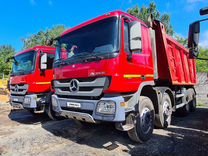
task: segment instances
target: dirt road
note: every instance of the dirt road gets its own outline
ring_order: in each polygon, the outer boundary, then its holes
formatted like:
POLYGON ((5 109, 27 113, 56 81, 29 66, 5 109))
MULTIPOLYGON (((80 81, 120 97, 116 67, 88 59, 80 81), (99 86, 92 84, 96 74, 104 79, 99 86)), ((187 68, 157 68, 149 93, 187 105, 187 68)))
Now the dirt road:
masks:
POLYGON ((77 122, 71 120, 55 121, 51 121, 46 117, 42 115, 35 117, 26 111, 22 110, 9 111, 12 109, 7 105, 0 104, 0 155, 46 155, 50 156, 69 155, 81 155, 85 156, 92 155, 97 155, 101 156, 108 155, 153 155, 187 155, 191 156, 200 155, 208 155, 208 108, 198 108, 196 112, 184 118, 174 117, 172 126, 166 130, 158 129, 154 130, 154 135, 151 140, 143 144, 135 144, 130 141, 126 133, 115 130, 113 124, 108 124, 84 126, 77 122))

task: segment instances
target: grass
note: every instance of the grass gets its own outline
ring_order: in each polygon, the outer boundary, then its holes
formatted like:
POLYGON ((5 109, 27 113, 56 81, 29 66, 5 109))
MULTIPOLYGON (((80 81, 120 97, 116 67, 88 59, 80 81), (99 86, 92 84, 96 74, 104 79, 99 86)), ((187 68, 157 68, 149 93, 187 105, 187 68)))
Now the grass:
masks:
POLYGON ((204 107, 208 107, 208 105, 203 103, 197 103, 197 107, 201 108, 204 107))

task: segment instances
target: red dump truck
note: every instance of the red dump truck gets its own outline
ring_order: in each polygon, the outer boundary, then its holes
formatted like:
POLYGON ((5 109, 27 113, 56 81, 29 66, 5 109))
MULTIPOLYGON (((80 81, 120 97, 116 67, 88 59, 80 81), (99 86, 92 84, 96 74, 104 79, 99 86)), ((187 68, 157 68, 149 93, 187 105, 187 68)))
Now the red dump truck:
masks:
POLYGON ((53 79, 53 63, 55 55, 55 48, 50 47, 46 46, 38 46, 31 48, 17 54, 12 58, 14 62, 9 84, 10 92, 10 102, 13 107, 20 106, 28 110, 33 114, 43 112, 47 112, 50 118, 55 118, 54 113, 51 109, 51 97, 52 93, 51 82, 53 79))
POLYGON ((117 129, 128 132, 129 137, 134 141, 139 142, 147 141, 152 135, 153 129, 155 125, 162 128, 165 128, 170 125, 172 112, 178 111, 182 114, 187 114, 195 109, 196 105, 195 91, 193 87, 196 83, 196 64, 195 59, 190 59, 188 50, 172 38, 166 34, 165 28, 163 24, 156 20, 149 21, 149 26, 142 21, 126 13, 119 11, 115 11, 104 15, 84 23, 65 32, 57 39, 57 49, 54 64, 54 80, 53 85, 55 92, 52 96, 52 106, 54 111, 61 116, 85 122, 95 123, 100 122, 114 122, 117 129))

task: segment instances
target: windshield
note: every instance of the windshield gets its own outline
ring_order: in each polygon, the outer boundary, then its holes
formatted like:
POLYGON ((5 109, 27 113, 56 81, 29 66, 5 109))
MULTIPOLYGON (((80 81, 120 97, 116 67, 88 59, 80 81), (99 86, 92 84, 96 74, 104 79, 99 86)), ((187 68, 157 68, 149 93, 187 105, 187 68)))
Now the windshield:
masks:
POLYGON ((91 24, 69 33, 59 39, 57 49, 56 56, 56 60, 63 59, 73 60, 82 56, 88 56, 92 54, 101 55, 119 51, 118 50, 118 18, 116 17, 112 17, 99 21, 91 24))
POLYGON ((35 51, 31 51, 31 52, 24 53, 15 57, 15 60, 13 66, 12 75, 23 75, 31 73, 35 68, 35 58, 36 54, 35 56, 36 52, 35 51))

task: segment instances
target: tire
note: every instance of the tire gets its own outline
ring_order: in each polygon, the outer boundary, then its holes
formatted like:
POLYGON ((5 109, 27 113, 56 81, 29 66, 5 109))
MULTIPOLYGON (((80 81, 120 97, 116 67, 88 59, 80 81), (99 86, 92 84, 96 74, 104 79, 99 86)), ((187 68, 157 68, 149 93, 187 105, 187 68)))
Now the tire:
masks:
POLYGON ((192 97, 194 98, 189 102, 190 108, 190 112, 195 112, 196 110, 196 105, 197 101, 196 103, 196 97, 192 97))
POLYGON ((196 110, 196 103, 197 105, 196 99, 196 95, 193 89, 190 89, 189 93, 190 91, 190 95, 189 95, 191 100, 189 101, 190 111, 191 112, 195 112, 196 110))
POLYGON ((156 121, 155 123, 156 127, 165 129, 166 128, 171 124, 172 112, 172 103, 170 97, 167 93, 163 93, 165 94, 163 95, 161 105, 159 107, 159 113, 156 117, 156 121))
POLYGON ((138 112, 136 113, 130 113, 132 122, 134 124, 134 128, 128 131, 128 135, 132 141, 136 142, 140 142, 141 143, 146 141, 150 139, 152 136, 153 131, 154 127, 154 117, 155 119, 154 107, 152 102, 149 97, 144 96, 140 96, 139 101, 138 108, 138 112))

